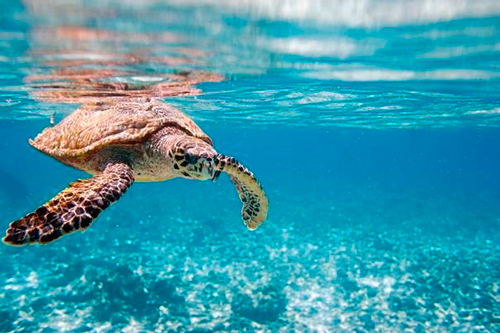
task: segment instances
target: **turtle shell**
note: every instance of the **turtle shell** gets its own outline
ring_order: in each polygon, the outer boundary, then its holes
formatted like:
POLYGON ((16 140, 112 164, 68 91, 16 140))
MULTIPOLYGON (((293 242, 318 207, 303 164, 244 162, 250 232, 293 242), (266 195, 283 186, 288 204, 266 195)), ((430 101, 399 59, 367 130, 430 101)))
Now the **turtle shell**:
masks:
POLYGON ((95 152, 106 146, 113 145, 124 145, 139 144, 145 141, 154 133, 163 128, 171 126, 180 129, 189 135, 197 137, 211 144, 210 138, 196 125, 194 121, 180 111, 165 103, 154 100, 142 99, 144 100, 84 104, 55 126, 44 129, 34 140, 30 140, 30 144, 39 150, 54 157, 65 158, 76 157, 95 152))

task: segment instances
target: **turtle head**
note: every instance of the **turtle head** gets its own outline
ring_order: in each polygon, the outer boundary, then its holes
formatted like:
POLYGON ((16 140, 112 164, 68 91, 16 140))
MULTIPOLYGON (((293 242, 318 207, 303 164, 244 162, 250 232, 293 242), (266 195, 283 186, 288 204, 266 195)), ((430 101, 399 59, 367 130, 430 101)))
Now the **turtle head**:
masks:
POLYGON ((192 179, 204 180, 209 179, 214 180, 219 176, 220 172, 214 169, 215 158, 217 154, 210 144, 198 138, 187 136, 181 139, 175 146, 172 151, 172 162, 173 170, 181 177, 192 179))

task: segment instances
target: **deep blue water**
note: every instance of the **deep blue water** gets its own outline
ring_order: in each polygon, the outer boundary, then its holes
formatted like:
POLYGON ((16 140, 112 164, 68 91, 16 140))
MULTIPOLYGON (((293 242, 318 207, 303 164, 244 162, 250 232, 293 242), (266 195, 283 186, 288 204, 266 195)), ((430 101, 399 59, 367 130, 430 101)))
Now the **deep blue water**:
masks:
POLYGON ((64 165, 30 147, 27 141, 49 125, 51 114, 57 123, 83 103, 151 95, 188 113, 212 139, 218 151, 238 158, 259 178, 269 198, 269 219, 255 232, 248 231, 241 221, 239 198, 227 175, 214 183, 179 179, 158 183, 135 183, 117 203, 105 210, 85 233, 68 236, 46 246, 0 247, 0 331, 30 332, 79 331, 108 332, 217 332, 446 331, 500 331, 500 49, 500 6, 494 1, 379 1, 266 1, 244 2, 215 1, 79 2, 26 0, 0 2, 0 201, 3 228, 48 201, 71 182, 89 175, 64 165), (188 70, 194 79, 189 84, 171 75, 188 70), (199 78, 201 72, 220 75, 199 78), (159 89, 161 82, 175 85, 159 89))

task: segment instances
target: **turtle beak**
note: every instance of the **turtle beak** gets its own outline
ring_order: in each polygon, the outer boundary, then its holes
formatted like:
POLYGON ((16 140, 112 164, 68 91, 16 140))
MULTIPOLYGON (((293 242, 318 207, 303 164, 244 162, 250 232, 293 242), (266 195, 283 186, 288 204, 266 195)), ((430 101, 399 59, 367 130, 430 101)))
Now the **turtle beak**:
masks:
POLYGON ((215 182, 217 180, 221 173, 221 171, 215 171, 214 173, 213 171, 212 177, 212 181, 215 182))
MULTIPOLYGON (((212 177, 212 181, 215 182, 220 175, 221 174, 221 170, 213 170, 212 177)), ((214 168, 218 166, 219 162, 219 156, 223 156, 219 154, 215 154, 217 155, 214 158, 214 163, 212 167, 214 168)))

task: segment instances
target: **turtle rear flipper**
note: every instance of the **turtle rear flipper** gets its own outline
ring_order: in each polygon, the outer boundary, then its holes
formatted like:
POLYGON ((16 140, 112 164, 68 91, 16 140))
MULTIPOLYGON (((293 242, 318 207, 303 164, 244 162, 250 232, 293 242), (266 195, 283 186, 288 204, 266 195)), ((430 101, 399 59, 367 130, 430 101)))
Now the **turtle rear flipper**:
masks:
POLYGON ((87 229, 95 218, 112 203, 121 197, 134 181, 133 171, 127 164, 121 163, 109 164, 102 173, 87 179, 81 179, 71 184, 51 200, 23 218, 10 224, 3 242, 9 245, 19 246, 36 243, 46 244, 74 231, 87 229))
POLYGON ((255 230, 266 219, 268 208, 268 200, 261 186, 252 173, 234 158, 218 154, 215 160, 215 170, 219 171, 223 171, 227 173, 234 184, 238 192, 238 194, 243 204, 242 217, 245 223, 250 230, 255 230))

